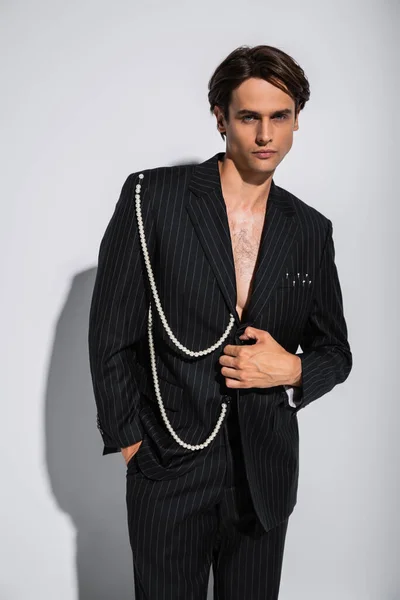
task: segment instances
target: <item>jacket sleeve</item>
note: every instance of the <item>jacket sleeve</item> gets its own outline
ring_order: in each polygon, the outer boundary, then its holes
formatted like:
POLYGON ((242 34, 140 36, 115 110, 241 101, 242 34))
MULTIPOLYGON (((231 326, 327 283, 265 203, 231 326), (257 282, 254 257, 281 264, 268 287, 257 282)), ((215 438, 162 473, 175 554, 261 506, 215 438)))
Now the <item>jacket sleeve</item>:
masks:
POLYGON ((297 412, 313 401, 327 393, 337 385, 345 381, 352 368, 352 355, 347 337, 347 328, 344 316, 342 294, 335 261, 335 251, 332 233, 332 223, 328 218, 328 228, 320 262, 319 271, 316 275, 314 285, 314 294, 312 308, 300 342, 302 352, 296 354, 301 358, 302 368, 302 386, 297 388, 296 407, 292 412, 297 412))
MULTIPOLYGON (((88 339, 90 368, 97 411, 97 425, 104 443, 103 455, 120 451, 121 447, 129 446, 143 439, 143 433, 138 416, 140 393, 137 384, 138 379, 135 370, 136 344, 146 336, 149 295, 145 280, 147 275, 138 232, 135 204, 135 185, 140 181, 135 174, 131 174, 125 181, 118 201, 100 244, 97 271, 90 309, 88 339)), ((153 224, 141 196, 141 204, 147 247, 151 258, 154 245, 153 224)))

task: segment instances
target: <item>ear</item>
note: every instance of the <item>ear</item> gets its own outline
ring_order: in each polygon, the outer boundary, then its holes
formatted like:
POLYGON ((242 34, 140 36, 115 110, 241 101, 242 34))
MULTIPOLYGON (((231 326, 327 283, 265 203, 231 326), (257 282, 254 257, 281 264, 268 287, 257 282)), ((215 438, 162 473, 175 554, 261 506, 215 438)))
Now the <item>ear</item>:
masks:
POLYGON ((299 128, 298 120, 299 114, 299 112, 296 116, 295 121, 293 128, 294 131, 297 131, 299 128))
POLYGON ((215 105, 213 112, 216 117, 217 123, 217 128, 220 133, 225 133, 226 129, 224 116, 222 111, 219 106, 215 105))
POLYGON ((213 111, 213 112, 217 119, 218 120, 222 114, 222 112, 219 106, 217 105, 215 105, 213 111))

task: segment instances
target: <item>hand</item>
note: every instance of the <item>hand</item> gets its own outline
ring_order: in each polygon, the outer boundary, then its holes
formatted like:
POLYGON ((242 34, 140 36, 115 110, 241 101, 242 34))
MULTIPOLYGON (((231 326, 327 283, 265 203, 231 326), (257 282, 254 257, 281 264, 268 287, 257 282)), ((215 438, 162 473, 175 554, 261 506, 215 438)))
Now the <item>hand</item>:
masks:
POLYGON ((288 352, 266 331, 251 327, 247 327, 239 339, 255 339, 256 343, 252 345, 228 345, 224 347, 224 354, 220 356, 219 361, 222 366, 221 373, 225 376, 227 388, 267 388, 282 385, 301 385, 301 359, 296 355, 288 352))
POLYGON ((126 465, 127 465, 129 461, 133 456, 139 450, 141 443, 142 445, 142 440, 130 446, 123 448, 121 448, 121 452, 125 460, 126 465))

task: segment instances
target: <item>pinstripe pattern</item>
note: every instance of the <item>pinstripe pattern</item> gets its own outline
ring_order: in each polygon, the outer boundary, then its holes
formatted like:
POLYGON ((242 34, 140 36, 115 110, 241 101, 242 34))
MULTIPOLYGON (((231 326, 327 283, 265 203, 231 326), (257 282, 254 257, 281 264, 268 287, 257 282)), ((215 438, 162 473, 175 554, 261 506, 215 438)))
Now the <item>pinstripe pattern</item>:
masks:
POLYGON ((279 592, 283 555, 288 519, 266 533, 255 515, 244 473, 243 458, 240 453, 239 433, 231 420, 229 432, 225 423, 222 437, 225 442, 214 445, 202 463, 179 478, 156 482, 147 478, 140 469, 137 459, 142 449, 128 462, 126 497, 130 541, 133 554, 135 590, 135 600, 206 600, 210 567, 214 568, 214 600, 242 600, 247 597, 253 600, 276 600, 279 592))
MULTIPOLYGON (((225 386, 218 359, 222 348, 202 358, 188 358, 172 345, 153 305, 154 336, 161 393, 171 424, 180 437, 191 444, 202 443, 216 424, 223 400, 236 398, 246 470, 255 510, 265 530, 269 531, 288 517, 296 504, 299 466, 297 412, 347 378, 352 365, 339 281, 335 264, 331 220, 272 181, 251 298, 241 321, 236 310, 235 270, 226 207, 222 193, 217 161, 224 153, 219 153, 199 165, 163 167, 143 171, 141 202, 147 244, 161 301, 170 326, 181 343, 193 350, 203 349, 214 343, 226 328, 230 311, 237 321, 226 343, 240 344, 239 337, 248 324, 267 331, 288 351, 294 353, 301 344, 303 383, 297 408, 288 406, 283 386, 266 389, 231 390, 225 386), (311 284, 303 285, 297 274, 308 274, 311 284), (296 285, 288 284, 287 273, 295 278, 296 285)), ((154 393, 148 351, 147 328, 147 308, 151 297, 137 231, 134 198, 138 172, 128 176, 100 246, 97 274, 90 313, 89 332, 90 363, 98 415, 98 424, 104 443, 103 454, 118 452, 119 448, 143 440, 135 459, 140 475, 134 481, 163 482, 162 495, 201 471, 202 466, 221 443, 221 435, 206 449, 194 453, 179 446, 164 427, 154 393)))

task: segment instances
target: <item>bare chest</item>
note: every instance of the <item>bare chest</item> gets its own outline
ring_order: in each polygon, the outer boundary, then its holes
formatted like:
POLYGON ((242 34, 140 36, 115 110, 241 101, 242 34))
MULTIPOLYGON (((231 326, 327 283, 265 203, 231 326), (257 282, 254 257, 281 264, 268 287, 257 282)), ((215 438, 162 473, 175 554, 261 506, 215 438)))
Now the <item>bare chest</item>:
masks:
POLYGON ((236 308, 240 318, 242 318, 242 314, 249 302, 251 294, 255 271, 259 250, 265 215, 264 211, 253 214, 245 211, 228 212, 228 219, 231 237, 236 276, 237 294, 237 303, 236 308))

